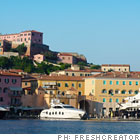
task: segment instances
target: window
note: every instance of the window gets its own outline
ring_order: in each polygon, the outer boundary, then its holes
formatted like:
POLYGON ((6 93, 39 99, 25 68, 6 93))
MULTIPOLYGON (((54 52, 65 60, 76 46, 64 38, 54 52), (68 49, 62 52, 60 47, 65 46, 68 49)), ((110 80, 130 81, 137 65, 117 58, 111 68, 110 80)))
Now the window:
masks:
POLYGON ((65 87, 68 87, 68 83, 65 83, 65 87))
POLYGON ((63 91, 62 93, 63 97, 65 94, 63 91))
POLYGON ((55 112, 55 115, 57 115, 57 112, 55 112))
POLYGON ((30 40, 30 38, 27 39, 30 40))
POLYGON ((26 41, 26 37, 24 40, 26 41))
POLYGON ((94 80, 92 80, 92 85, 94 85, 94 80))
POLYGON ((64 112, 62 112, 62 115, 64 115, 64 112))
POLYGON ((55 106, 52 108, 58 109, 62 109, 62 107, 60 106, 55 106))
POLYGON ((54 112, 52 112, 52 115, 54 115, 54 112))
POLYGON ((61 113, 62 112, 59 112, 59 116, 61 113))
POLYGON ((12 79, 12 83, 14 84, 18 81, 16 79, 12 79))
POLYGON ((68 73, 65 74, 68 76, 68 73))
POLYGON ((115 90, 115 94, 119 94, 119 90, 117 90, 119 89, 115 90))
POLYGON ((61 87, 61 84, 59 83, 56 84, 58 85, 56 86, 61 87))
POLYGON ((51 112, 49 112, 49 115, 51 115, 51 112))
POLYGON ((109 102, 112 102, 112 98, 111 99, 110 97, 109 102))
POLYGON ((116 81, 116 85, 119 85, 119 81, 116 81))
POLYGON ((72 72, 72 76, 75 76, 74 72, 73 74, 72 72))
POLYGON ((74 83, 72 83, 72 87, 75 87, 74 83))
POLYGON ((122 92, 120 93, 125 94, 126 92, 126 90, 122 90, 122 92))
POLYGON ((106 81, 104 79, 103 84, 104 85, 106 85, 106 81))
POLYGON ((128 93, 131 94, 132 94, 132 90, 129 90, 128 93))
POLYGON ((9 84, 7 83, 9 83, 9 79, 5 79, 5 83, 9 84))
POLYGON ((120 102, 119 101, 119 99, 116 99, 116 103, 120 102))
POLYGON ((26 87, 28 84, 26 81, 25 83, 26 87))
POLYGON ((123 85, 127 84, 125 83, 127 82, 123 81, 123 85))
POLYGON ((3 102, 3 97, 0 97, 0 102, 3 102))
POLYGON ((83 76, 83 74, 80 74, 80 76, 83 76))
POLYGON ((81 88, 82 87, 80 82, 79 84, 79 88, 81 88))
POLYGON ((102 93, 107 93, 107 91, 108 90, 104 89, 103 88, 102 93))
POLYGON ((82 95, 81 91, 79 91, 78 94, 80 97, 82 95))
POLYGON ((111 90, 113 89, 109 90, 109 94, 112 95, 113 95, 113 90, 111 90))
POLYGON ((2 88, 0 86, 0 94, 2 92, 2 88))
POLYGON ((129 81, 129 85, 132 85, 132 81, 129 81))
POLYGON ((103 102, 106 102, 106 100, 107 99, 103 98, 103 102))
POLYGON ((65 58, 66 57, 62 57, 63 61, 65 58))
POLYGON ((112 83, 114 82, 110 81, 110 85, 114 84, 112 83))
POLYGON ((138 94, 139 91, 137 90, 133 93, 138 94))
POLYGON ((3 91, 5 93, 9 92, 8 91, 8 88, 4 88, 3 91))
POLYGON ((136 81, 136 85, 138 85, 138 81, 136 81))
POLYGON ((63 107, 65 108, 75 108, 73 106, 67 105, 65 106, 63 107))
POLYGON ((48 112, 45 113, 48 114, 48 112))
POLYGON ((50 91, 50 95, 53 95, 53 91, 50 91))

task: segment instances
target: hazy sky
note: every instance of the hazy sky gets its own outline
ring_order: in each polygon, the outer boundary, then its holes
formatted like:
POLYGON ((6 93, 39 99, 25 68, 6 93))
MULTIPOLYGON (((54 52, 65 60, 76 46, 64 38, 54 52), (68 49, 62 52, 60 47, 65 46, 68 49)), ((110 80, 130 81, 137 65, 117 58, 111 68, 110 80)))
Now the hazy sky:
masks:
POLYGON ((96 64, 130 64, 132 70, 140 71, 140 6, 140 0, 0 0, 0 11, 1 15, 0 22, 0 31, 2 34, 9 33, 15 33, 26 30, 36 30, 40 31, 44 33, 44 43, 49 45, 51 50, 55 51, 72 52, 77 52, 83 54, 87 57, 88 62, 96 64))

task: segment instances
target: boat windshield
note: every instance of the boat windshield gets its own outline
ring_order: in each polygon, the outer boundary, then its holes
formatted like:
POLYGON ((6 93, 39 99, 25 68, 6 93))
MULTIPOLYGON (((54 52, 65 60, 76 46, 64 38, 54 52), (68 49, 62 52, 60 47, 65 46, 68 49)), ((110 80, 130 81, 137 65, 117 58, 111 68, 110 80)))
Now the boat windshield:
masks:
POLYGON ((60 106, 54 106, 53 108, 59 109, 63 107, 60 106))
POLYGON ((72 106, 62 106, 65 108, 75 108, 72 106))

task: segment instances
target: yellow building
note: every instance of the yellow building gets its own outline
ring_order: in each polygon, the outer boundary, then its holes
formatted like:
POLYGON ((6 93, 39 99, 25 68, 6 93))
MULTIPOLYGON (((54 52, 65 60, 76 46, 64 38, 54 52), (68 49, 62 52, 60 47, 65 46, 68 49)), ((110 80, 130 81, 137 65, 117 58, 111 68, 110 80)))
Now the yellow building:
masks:
POLYGON ((78 96, 80 96, 84 95, 85 85, 84 86, 84 81, 83 77, 69 76, 64 76, 60 75, 62 76, 43 76, 38 79, 38 90, 39 88, 38 94, 45 94, 44 97, 47 103, 48 104, 49 104, 51 99, 53 98, 57 98, 61 100, 59 101, 66 103, 66 104, 70 104, 76 107, 78 107, 78 96))
POLYGON ((97 111, 96 113, 100 115, 107 115, 107 116, 113 111, 118 111, 119 107, 118 103, 124 102, 123 101, 123 99, 130 96, 134 96, 134 95, 138 94, 140 86, 140 73, 136 72, 128 72, 130 73, 122 72, 109 72, 105 73, 102 73, 85 79, 85 94, 86 96, 93 95, 93 101, 97 103, 100 103, 100 107, 95 105, 95 107, 97 111))

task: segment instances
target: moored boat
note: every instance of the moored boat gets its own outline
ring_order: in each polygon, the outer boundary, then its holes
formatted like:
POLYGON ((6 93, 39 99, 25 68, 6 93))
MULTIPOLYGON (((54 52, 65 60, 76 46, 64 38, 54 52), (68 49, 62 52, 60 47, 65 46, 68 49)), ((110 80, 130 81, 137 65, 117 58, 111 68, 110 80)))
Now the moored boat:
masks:
POLYGON ((55 119, 82 119, 86 116, 86 112, 80 109, 77 109, 70 105, 59 103, 54 104, 52 101, 50 109, 44 109, 40 114, 40 118, 55 119))

